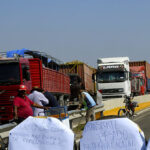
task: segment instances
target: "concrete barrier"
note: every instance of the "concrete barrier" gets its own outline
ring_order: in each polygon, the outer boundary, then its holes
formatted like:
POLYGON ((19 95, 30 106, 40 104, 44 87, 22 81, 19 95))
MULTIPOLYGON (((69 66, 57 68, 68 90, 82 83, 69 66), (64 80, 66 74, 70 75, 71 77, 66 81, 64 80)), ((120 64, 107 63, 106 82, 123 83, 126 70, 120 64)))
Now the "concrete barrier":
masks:
MULTIPOLYGON (((86 122, 85 115, 86 117, 86 110, 84 109, 82 110, 77 110, 69 111, 68 114, 69 112, 69 117, 70 125, 71 129, 74 128, 80 124, 82 124, 86 122)), ((94 111, 96 119, 98 119, 102 116, 103 116, 104 109, 104 105, 103 104, 95 106, 95 110, 94 111)))

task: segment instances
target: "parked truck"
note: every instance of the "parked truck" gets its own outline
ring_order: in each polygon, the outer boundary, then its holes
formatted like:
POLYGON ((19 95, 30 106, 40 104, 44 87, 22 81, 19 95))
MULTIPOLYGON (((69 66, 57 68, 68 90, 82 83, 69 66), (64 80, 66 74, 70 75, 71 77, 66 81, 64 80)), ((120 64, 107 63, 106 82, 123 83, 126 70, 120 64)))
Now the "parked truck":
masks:
POLYGON ((133 94, 134 95, 144 95, 146 91, 146 81, 145 72, 144 74, 145 67, 143 66, 130 66, 130 70, 132 78, 131 79, 131 91, 133 94))
POLYGON ((71 89, 70 103, 78 105, 78 98, 80 89, 87 90, 93 97, 95 92, 94 85, 94 84, 92 80, 92 75, 95 71, 96 73, 96 69, 84 63, 77 60, 76 61, 68 62, 60 66, 60 71, 69 75, 70 79, 70 91, 71 89))
POLYGON ((28 50, 21 50, 21 55, 19 52, 19 57, 15 50, 13 55, 13 51, 11 51, 12 57, 10 58, 8 54, 11 54, 9 53, 6 55, 9 57, 1 57, 0 60, 0 123, 4 122, 8 122, 12 120, 13 118, 13 99, 17 94, 17 90, 18 92, 19 85, 23 84, 27 86, 27 93, 29 93, 32 88, 32 87, 37 86, 41 88, 54 94, 54 95, 58 98, 56 99, 64 102, 68 97, 69 99, 70 91, 70 80, 69 76, 58 71, 47 67, 43 63, 43 59, 46 60, 47 58, 39 53, 28 50), (25 58, 25 54, 29 56, 31 56, 27 58, 25 58), (16 57, 14 57, 15 53, 16 57))
POLYGON ((97 61, 97 66, 98 66, 96 75, 97 85, 98 92, 101 93, 103 98, 118 97, 122 97, 125 95, 130 95, 131 93, 130 73, 129 66, 129 58, 127 57, 114 57, 112 58, 99 58, 97 61))
MULTIPOLYGON (((9 131, 17 125, 13 120, 14 115, 13 106, 13 100, 16 95, 20 85, 23 84, 27 86, 27 93, 29 94, 32 87, 37 86, 42 88, 45 90, 49 91, 54 94, 62 105, 67 101, 70 101, 70 89, 72 84, 76 90, 76 85, 78 85, 77 88, 83 87, 92 93, 91 91, 94 91, 94 88, 92 80, 92 74, 94 69, 82 63, 78 65, 78 72, 76 72, 76 66, 72 67, 72 72, 70 72, 69 76, 67 75, 68 69, 62 69, 55 58, 49 56, 39 52, 24 49, 22 50, 9 51, 8 53, 1 53, 0 58, 0 149, 8 146, 8 139, 9 131), (79 84, 74 83, 77 81, 79 84)), ((69 112, 69 118, 70 124, 73 128, 74 120, 80 119, 78 118, 83 118, 84 114, 80 115, 80 110, 73 110, 69 112)), ((104 108, 102 103, 95 107, 95 118, 98 119, 103 115, 104 108)), ((63 66, 68 66, 67 64, 63 66)), ((86 110, 81 110, 84 111, 86 110)))
POLYGON ((131 82, 131 92, 134 96, 141 95, 142 92, 141 91, 142 87, 141 82, 141 77, 136 76, 133 74, 132 73, 131 82))
POLYGON ((129 61, 130 68, 130 72, 131 70, 132 76, 133 76, 137 78, 140 78, 140 93, 138 94, 143 94, 141 95, 145 94, 145 93, 150 91, 150 64, 146 61, 131 61, 130 63, 129 61))

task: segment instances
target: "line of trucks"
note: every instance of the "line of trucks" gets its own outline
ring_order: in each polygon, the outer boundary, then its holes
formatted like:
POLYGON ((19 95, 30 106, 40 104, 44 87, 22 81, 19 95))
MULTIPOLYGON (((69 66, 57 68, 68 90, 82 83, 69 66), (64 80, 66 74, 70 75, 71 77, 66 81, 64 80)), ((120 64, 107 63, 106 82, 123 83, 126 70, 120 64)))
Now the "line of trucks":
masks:
POLYGON ((27 86, 27 93, 29 94, 31 90, 35 85, 43 89, 52 93, 56 98, 61 106, 66 105, 68 106, 68 110, 73 110, 77 108, 79 100, 79 93, 80 89, 84 89, 88 91, 94 98, 97 103, 99 96, 97 95, 102 95, 103 98, 121 97, 125 95, 129 95, 132 93, 135 95, 144 95, 145 93, 150 91, 150 64, 145 61, 131 62, 128 57, 101 58, 97 59, 97 69, 93 68, 82 62, 76 61, 65 63, 61 63, 56 59, 46 54, 40 52, 23 49, 21 50, 13 50, 6 53, 1 53, 0 62, 0 123, 7 122, 13 119, 13 98, 17 95, 17 91, 21 83, 27 86))
POLYGON ((77 61, 72 62, 64 64, 59 62, 58 60, 52 57, 40 52, 28 50, 22 49, 24 50, 13 50, 6 53, 1 53, 0 64, 0 123, 7 122, 13 119, 13 99, 17 94, 18 89, 20 84, 26 85, 27 89, 27 93, 29 94, 33 87, 37 86, 43 89, 52 93, 56 98, 61 106, 66 105, 68 106, 68 110, 76 109, 78 105, 78 97, 80 89, 85 89, 91 93, 91 94, 95 93, 94 84, 92 80, 92 74, 97 70, 81 62, 77 61))
POLYGON ((88 91, 93 97, 98 104, 101 104, 101 98, 123 97, 125 95, 129 95, 132 93, 135 95, 142 95, 150 91, 150 64, 145 61, 130 62, 128 57, 101 58, 97 59, 97 67, 96 69, 82 62, 76 60, 71 62, 65 63, 61 62, 55 58, 41 52, 24 49, 20 50, 15 50, 9 51, 5 53, 0 53, 0 125, 0 133, 2 132, 1 125, 11 122, 14 116, 13 105, 13 100, 17 93, 20 84, 23 84, 27 86, 27 93, 29 94, 32 88, 36 86, 42 88, 46 91, 51 92, 56 98, 61 106, 68 106, 68 110, 75 110, 79 103, 79 93, 80 89, 84 89, 88 91))
POLYGON ((129 61, 129 58, 127 57, 118 57, 116 58, 99 58, 97 62, 98 66, 96 74, 97 88, 98 91, 102 94, 103 98, 120 97, 124 96, 122 95, 126 95, 130 96, 131 94, 136 95, 143 95, 148 92, 150 91, 150 65, 148 62, 144 61, 129 61))
MULTIPOLYGON (((78 101, 78 97, 80 89, 85 89, 93 95, 95 88, 94 84, 92 80, 92 74, 96 72, 95 69, 81 62, 77 61, 72 62, 64 64, 55 58, 40 52, 23 49, 21 50, 13 50, 6 53, 0 53, 0 148, 7 147, 8 143, 8 139, 9 131, 17 125, 13 121, 14 116, 13 101, 14 97, 17 96, 19 85, 24 84, 27 88, 27 94, 29 94, 33 87, 38 86, 38 87, 50 92, 54 95, 59 102, 60 106, 67 105, 69 111, 76 109, 79 103, 78 101)), ((71 118, 70 122, 72 125, 72 121, 77 115, 78 111, 74 113, 74 112, 70 112, 71 118)), ((100 112, 103 111, 103 104, 100 107, 100 112)), ((99 114, 99 109, 98 112, 94 112, 99 114)))

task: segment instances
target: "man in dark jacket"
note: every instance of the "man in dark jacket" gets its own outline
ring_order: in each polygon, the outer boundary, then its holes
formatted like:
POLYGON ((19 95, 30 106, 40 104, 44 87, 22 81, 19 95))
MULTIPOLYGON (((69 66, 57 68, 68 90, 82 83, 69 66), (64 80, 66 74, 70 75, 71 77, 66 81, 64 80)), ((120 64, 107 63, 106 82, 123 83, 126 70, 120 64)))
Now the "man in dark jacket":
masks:
POLYGON ((44 96, 49 100, 49 104, 45 105, 47 106, 52 107, 58 107, 59 106, 58 102, 54 96, 49 92, 47 91, 43 91, 44 96))
POLYGON ((44 95, 48 100, 49 101, 48 104, 44 104, 44 106, 51 107, 58 107, 59 106, 58 102, 54 96, 52 95, 54 94, 49 93, 51 92, 45 91, 41 88, 40 88, 37 86, 35 86, 34 89, 39 92, 43 93, 44 95))

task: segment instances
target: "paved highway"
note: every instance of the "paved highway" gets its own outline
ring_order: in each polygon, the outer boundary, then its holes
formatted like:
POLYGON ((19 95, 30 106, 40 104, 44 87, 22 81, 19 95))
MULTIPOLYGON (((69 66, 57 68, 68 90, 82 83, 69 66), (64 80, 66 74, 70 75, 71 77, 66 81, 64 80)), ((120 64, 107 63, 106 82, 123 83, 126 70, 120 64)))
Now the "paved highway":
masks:
POLYGON ((133 121, 138 124, 144 133, 145 135, 146 140, 149 140, 150 138, 150 108, 145 110, 141 112, 139 113, 141 114, 136 115, 138 116, 134 118, 133 121))

